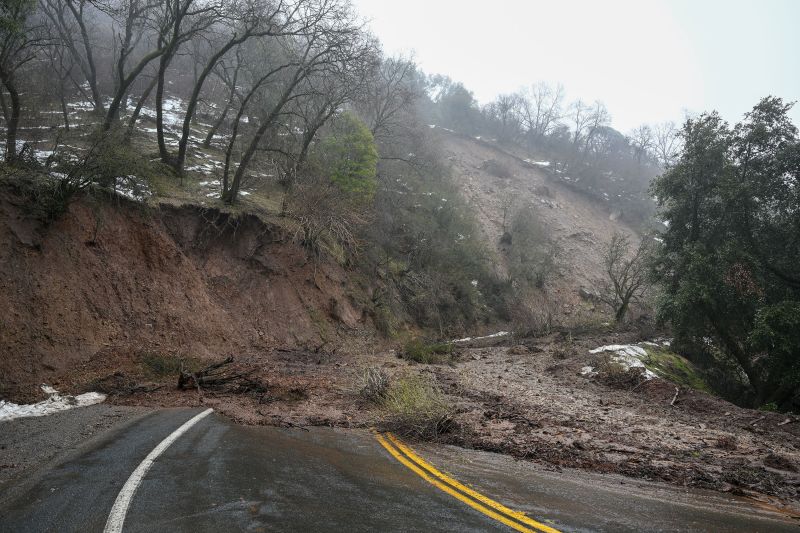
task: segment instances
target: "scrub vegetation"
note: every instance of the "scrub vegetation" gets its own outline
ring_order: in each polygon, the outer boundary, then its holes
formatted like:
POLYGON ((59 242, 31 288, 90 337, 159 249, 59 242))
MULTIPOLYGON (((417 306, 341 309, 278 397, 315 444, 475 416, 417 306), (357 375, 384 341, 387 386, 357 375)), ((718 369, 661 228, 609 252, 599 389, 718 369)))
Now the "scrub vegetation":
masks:
POLYGON ((539 82, 481 103, 465 85, 441 73, 424 72, 412 57, 387 54, 348 0, 4 0, 0 5, 0 303, 0 400, 38 401, 42 382, 52 381, 72 393, 101 389, 116 401, 163 406, 207 401, 238 422, 291 426, 379 426, 408 438, 438 440, 567 466, 797 501, 794 469, 800 405, 800 134, 790 118, 793 103, 771 95, 762 99, 735 125, 714 112, 618 132, 604 103, 568 98, 563 86, 539 82))

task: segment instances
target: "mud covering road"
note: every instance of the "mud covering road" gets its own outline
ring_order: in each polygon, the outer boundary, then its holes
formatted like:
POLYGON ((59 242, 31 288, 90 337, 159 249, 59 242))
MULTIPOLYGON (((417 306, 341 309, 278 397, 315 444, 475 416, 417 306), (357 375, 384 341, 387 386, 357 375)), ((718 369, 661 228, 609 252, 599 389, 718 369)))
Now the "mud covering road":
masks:
MULTIPOLYGON (((237 425, 214 413, 200 420, 157 458, 134 494, 124 525, 124 531, 505 531, 509 529, 436 488, 390 455, 368 431, 314 428, 307 430, 237 425)), ((436 466, 489 497, 560 531, 797 531, 797 523, 733 497, 580 472, 547 473, 529 463, 494 454, 432 445, 417 446, 417 452, 436 466)), ((133 419, 91 440, 57 466, 47 465, 4 490, 0 498, 0 532, 75 531, 102 531, 116 497, 130 475, 162 440, 202 410, 194 409, 166 409, 133 419)), ((82 416, 68 411, 64 416, 82 416)))

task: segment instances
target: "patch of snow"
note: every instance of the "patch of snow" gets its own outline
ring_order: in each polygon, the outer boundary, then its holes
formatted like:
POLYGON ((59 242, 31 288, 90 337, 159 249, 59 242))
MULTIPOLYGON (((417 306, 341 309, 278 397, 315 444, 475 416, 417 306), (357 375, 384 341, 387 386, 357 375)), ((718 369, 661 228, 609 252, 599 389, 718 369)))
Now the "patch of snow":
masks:
POLYGON ((116 177, 113 189, 118 194, 127 198, 140 202, 145 200, 153 194, 148 184, 134 175, 129 175, 127 176, 120 176, 116 177))
POLYGON ((547 161, 536 161, 528 159, 525 159, 524 162, 533 165, 543 167, 549 167, 551 162, 547 161))
POLYGON ((580 374, 586 376, 592 376, 597 374, 592 366, 585 366, 581 368, 580 374))
POLYGON ((610 351, 611 352, 619 352, 636 357, 646 356, 647 354, 643 348, 635 345, 607 345, 591 350, 590 353, 593 354, 610 351))
POLYGON ((626 371, 632 368, 644 368, 644 379, 652 379, 658 377, 655 373, 648 369, 640 358, 647 356, 647 352, 642 347, 635 345, 607 345, 591 350, 590 353, 595 354, 605 352, 613 352, 611 359, 624 367, 626 371))
POLYGON ((41 388, 49 397, 45 400, 34 404, 24 404, 22 405, 0 400, 0 421, 12 420, 17 418, 45 416, 60 411, 68 410, 74 408, 87 406, 103 402, 106 398, 106 395, 95 392, 89 392, 75 396, 59 394, 57 390, 47 385, 42 385, 41 388))
POLYGON ((478 280, 473 280, 472 279, 471 284, 473 287, 477 287, 478 285, 478 280))
POLYGON ((490 335, 479 337, 468 337, 451 341, 453 343, 459 343, 480 340, 501 337, 510 335, 512 333, 505 331, 501 331, 490 335))

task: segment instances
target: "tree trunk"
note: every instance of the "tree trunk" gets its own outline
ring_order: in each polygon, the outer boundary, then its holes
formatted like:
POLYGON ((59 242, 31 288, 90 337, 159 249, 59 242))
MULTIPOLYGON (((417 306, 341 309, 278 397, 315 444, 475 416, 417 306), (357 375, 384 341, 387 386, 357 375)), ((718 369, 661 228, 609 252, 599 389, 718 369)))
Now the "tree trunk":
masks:
POLYGON ((274 123, 290 96, 295 87, 300 80, 297 76, 294 81, 284 93, 279 101, 273 109, 270 114, 262 123, 256 132, 244 153, 235 173, 229 190, 223 193, 223 202, 230 204, 234 203, 237 197, 241 183, 241 180, 262 138, 268 128, 274 123))
POLYGON ((222 112, 216 120, 207 134, 202 143, 202 147, 209 148, 212 140, 223 123, 229 111, 230 107, 230 102, 227 102, 222 112))
MULTIPOLYGON (((179 142, 177 160, 175 163, 175 168, 179 173, 183 172, 191 124, 202 89, 206 79, 220 59, 230 50, 248 38, 249 34, 244 34, 243 36, 229 41, 215 54, 210 58, 206 65, 197 78, 192 93, 188 102, 183 124, 181 136, 179 142)), ((234 81, 234 91, 235 89, 235 79, 234 81)))
POLYGON ((149 96, 155 86, 158 78, 154 76, 139 99, 133 113, 130 118, 128 125, 128 137, 132 134, 136 123, 140 114, 141 110, 149 96))
POLYGON ((12 77, 3 74, 0 78, 8 91, 11 102, 9 114, 6 127, 6 144, 5 163, 13 163, 17 158, 17 152, 16 148, 17 132, 20 115, 20 102, 19 95, 12 77))
POLYGON ((86 65, 86 77, 89 84, 94 106, 94 111, 98 113, 104 112, 104 107, 101 95, 97 85, 96 67, 93 56, 92 48, 87 29, 83 17, 83 9, 77 10, 72 0, 68 0, 66 3, 77 22, 79 27, 86 55, 85 61, 86 65))
POLYGON ((223 123, 230 109, 232 103, 236 95, 236 85, 238 77, 238 74, 241 64, 237 53, 237 64, 232 77, 229 96, 222 112, 212 126, 205 138, 202 144, 205 148, 210 147, 213 138, 223 123))
POLYGON ((149 63, 151 61, 157 58, 164 53, 164 49, 158 49, 143 57, 134 69, 130 73, 127 77, 123 77, 120 69, 120 82, 113 99, 107 111, 103 126, 104 131, 109 131, 116 120, 117 120, 122 97, 126 94, 128 89, 133 82, 149 63))
POLYGON ((170 51, 161 56, 157 77, 156 94, 155 98, 156 112, 156 120, 157 138, 160 157, 163 163, 170 165, 172 158, 167 148, 164 136, 163 117, 163 97, 165 81, 165 76, 166 70, 171 58, 172 52, 170 51))
POLYGON ((621 324, 624 320, 628 310, 630 301, 625 299, 617 310, 615 314, 615 319, 616 323, 621 324))
POLYGON ((3 118, 7 123, 10 117, 8 106, 2 88, 0 88, 0 108, 2 111, 3 118))
POLYGON ((63 116, 65 131, 70 131, 69 115, 66 100, 63 89, 60 94, 60 101, 62 114, 63 116))
POLYGON ((716 320, 712 310, 706 310, 706 314, 714 329, 717 335, 724 345, 729 354, 732 355, 747 377, 753 390, 759 399, 766 398, 769 394, 768 389, 761 380, 759 375, 752 363, 748 355, 742 348, 733 336, 723 327, 716 320))

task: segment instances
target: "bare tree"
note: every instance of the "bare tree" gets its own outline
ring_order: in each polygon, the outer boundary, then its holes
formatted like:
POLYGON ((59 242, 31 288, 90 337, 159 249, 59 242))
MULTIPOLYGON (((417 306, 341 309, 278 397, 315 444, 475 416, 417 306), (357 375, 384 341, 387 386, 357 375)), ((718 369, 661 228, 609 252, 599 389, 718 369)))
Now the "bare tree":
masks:
MULTIPOLYGON (((182 45, 211 27, 223 13, 223 1, 202 2, 198 0, 165 0, 162 7, 158 39, 162 46, 162 52, 159 57, 155 98, 157 139, 161 160, 177 169, 182 170, 183 162, 171 155, 167 147, 164 134, 164 121, 163 104, 165 85, 165 78, 168 67, 182 45)), ((185 147, 188 136, 188 126, 191 122, 199 94, 206 77, 218 60, 218 57, 209 68, 204 71, 197 83, 187 108, 183 139, 183 149, 179 151, 185 156, 185 147)), ((230 49, 223 46, 222 56, 230 49)), ((231 49, 237 43, 230 45, 231 49)), ((235 33, 232 40, 236 39, 235 33)))
POLYGON ((361 96, 356 104, 358 109, 365 119, 374 137, 378 141, 391 135, 404 123, 403 115, 420 95, 420 91, 412 84, 416 73, 416 66, 410 58, 392 57, 383 60, 375 70, 371 80, 367 83, 361 96))
MULTIPOLYGON (((296 131, 300 132, 299 150, 293 170, 293 175, 301 170, 307 159, 311 145, 320 130, 344 105, 362 91, 374 61, 367 55, 338 65, 332 65, 334 69, 318 75, 308 77, 302 90, 307 96, 296 100, 291 114, 297 118, 296 131)), ((387 122, 392 119, 385 117, 387 122)), ((383 123, 388 127, 388 122, 383 123)))
POLYGON ((251 161, 267 132, 276 125, 276 121, 284 114, 286 105, 305 96, 299 89, 308 78, 319 73, 329 73, 348 62, 362 60, 374 54, 373 42, 364 38, 360 26, 355 20, 349 4, 338 0, 320 0, 303 5, 302 15, 312 21, 305 25, 306 30, 292 36, 287 54, 288 61, 270 70, 262 80, 268 79, 275 73, 284 71, 279 87, 261 107, 258 126, 243 151, 232 180, 228 184, 228 172, 231 151, 236 141, 235 136, 239 121, 248 102, 258 91, 251 91, 245 98, 234 125, 234 130, 226 156, 226 167, 223 176, 223 200, 229 203, 235 202, 244 176, 251 161))
POLYGON ((523 90, 520 96, 520 102, 519 109, 521 117, 521 124, 529 138, 534 142, 540 142, 543 137, 552 133, 553 129, 557 126, 563 114, 562 106, 564 95, 564 88, 560 84, 553 87, 543 81, 523 90))
POLYGON ((674 122, 669 121, 656 125, 654 132, 654 148, 655 156, 662 168, 666 169, 673 165, 680 151, 681 145, 678 128, 674 122))
POLYGON ((55 88, 61 109, 62 117, 65 131, 69 131, 70 127, 69 112, 67 104, 68 90, 68 81, 73 79, 72 75, 74 68, 74 60, 65 47, 59 41, 51 46, 43 47, 43 54, 46 58, 49 66, 56 79, 55 88))
POLYGON ((569 106, 569 118, 571 125, 571 142, 577 150, 580 144, 586 136, 591 123, 591 107, 585 104, 580 98, 569 106))
POLYGON ((644 124, 631 131, 628 137, 638 164, 641 165, 642 162, 642 158, 648 156, 652 151, 654 147, 654 137, 652 129, 649 125, 644 124))
POLYGON ((129 118, 127 136, 129 137, 132 135, 139 116, 144 105, 155 87, 158 80, 156 75, 153 74, 150 81, 147 85, 138 99, 135 107, 129 118))
MULTIPOLYGON (((103 99, 97 82, 97 68, 94 53, 95 45, 90 34, 94 33, 94 29, 89 27, 91 17, 92 3, 86 0, 41 0, 40 4, 43 12, 52 24, 53 33, 61 44, 71 57, 72 63, 78 66, 89 89, 88 97, 92 101, 95 112, 100 113, 104 111, 103 99)), ((80 88, 83 84, 73 78, 73 82, 80 88)))
POLYGON ((115 83, 114 94, 106 112, 103 129, 108 130, 112 127, 118 118, 121 105, 131 85, 150 63, 164 53, 166 49, 166 43, 159 38, 153 47, 141 56, 133 66, 129 67, 128 62, 151 23, 160 21, 161 27, 169 25, 169 20, 165 21, 157 16, 156 9, 161 3, 156 0, 121 0, 117 3, 103 7, 105 11, 122 30, 118 35, 117 50, 115 54, 115 83))
POLYGON ((227 90, 227 96, 222 109, 209 129, 206 136, 203 141, 202 145, 207 148, 211 146, 212 140, 224 123, 238 95, 238 88, 237 84, 240 70, 242 66, 241 49, 237 47, 233 60, 233 64, 231 65, 223 59, 217 66, 214 71, 218 79, 222 81, 227 90))
POLYGON ((512 140, 513 134, 519 131, 519 108, 521 99, 517 94, 501 94, 488 106, 487 111, 497 123, 498 127, 498 135, 500 142, 507 142, 512 140))
POLYGON ((604 255, 604 263, 606 278, 598 283, 600 300, 611 308, 614 313, 616 322, 620 323, 624 321, 632 303, 640 300, 646 291, 646 280, 648 248, 645 240, 633 250, 629 237, 618 232, 613 235, 604 255))
POLYGON ((588 116, 588 121, 583 144, 584 145, 583 149, 584 153, 588 151, 590 144, 598 134, 602 128, 606 128, 611 122, 611 117, 607 109, 603 103, 599 101, 595 101, 594 105, 590 109, 588 116))
POLYGON ((21 114, 21 102, 17 76, 25 65, 35 58, 37 50, 48 42, 45 27, 36 17, 36 3, 31 0, 6 0, 0 4, 0 81, 8 93, 10 104, 4 104, 4 114, 6 118, 6 144, 5 161, 10 163, 17 159, 17 131, 21 114))

